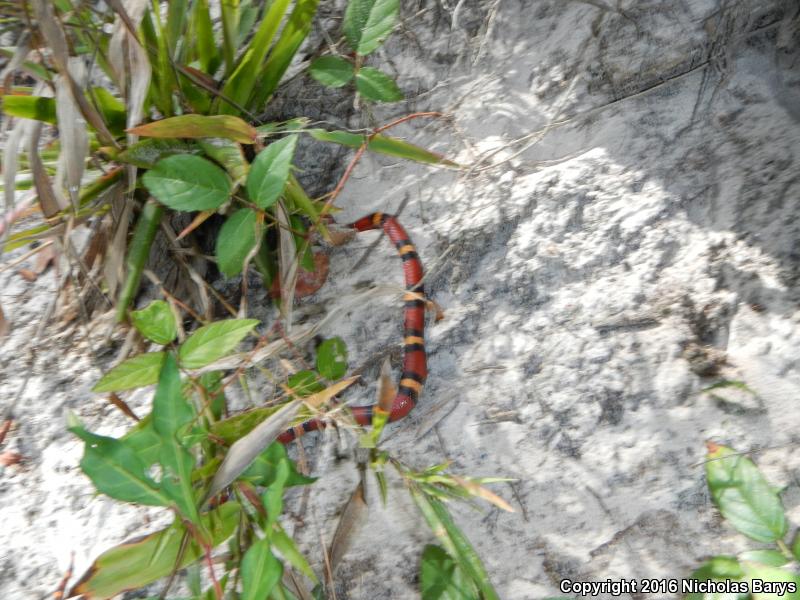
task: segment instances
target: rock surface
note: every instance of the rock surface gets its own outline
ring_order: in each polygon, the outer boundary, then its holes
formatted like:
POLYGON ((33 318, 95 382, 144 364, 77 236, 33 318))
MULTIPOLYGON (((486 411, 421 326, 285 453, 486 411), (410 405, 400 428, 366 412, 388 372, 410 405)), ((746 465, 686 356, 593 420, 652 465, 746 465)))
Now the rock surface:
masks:
MULTIPOLYGON (((403 25, 375 59, 397 75, 409 101, 374 111, 377 125, 414 111, 441 110, 448 120, 416 119, 391 131, 470 166, 465 172, 435 170, 371 155, 360 163, 341 200, 343 222, 372 210, 399 211, 428 270, 426 286, 447 317, 429 328, 429 381, 418 409, 391 430, 390 452, 417 468, 451 459, 454 473, 514 478, 516 482, 491 486, 518 511, 454 506, 455 516, 481 555, 502 598, 525 599, 560 595, 559 581, 685 577, 708 556, 756 546, 721 521, 708 496, 702 465, 706 439, 750 451, 773 484, 782 488, 790 519, 800 523, 797 443, 800 389, 800 231, 800 15, 793 1, 571 1, 463 0, 458 2, 405 4, 403 25), (719 380, 742 380, 756 395, 721 389, 713 396, 701 390, 719 380)), ((74 549, 79 574, 100 551, 157 524, 159 515, 96 497, 78 467, 82 448, 65 429, 63 413, 72 409, 93 429, 116 436, 127 426, 123 417, 88 390, 101 374, 86 348, 48 334, 35 348, 28 345, 54 285, 52 276, 27 285, 12 270, 0 273, 0 301, 15 327, 0 347, 0 383, 7 399, 30 377, 7 448, 26 457, 0 474, 0 519, 9 530, 0 549, 0 596, 7 599, 46 597, 55 589, 74 549)), ((390 503, 383 509, 371 484, 369 517, 337 572, 337 599, 418 598, 418 556, 432 537, 397 480, 391 480, 390 503)), ((321 482, 313 487, 311 517, 295 534, 319 567, 319 534, 330 542, 339 510, 358 480, 354 461, 337 459, 335 435, 328 433, 303 440, 321 482)), ((400 264, 385 240, 361 262, 373 239, 366 233, 332 255, 329 284, 309 301, 333 311, 363 284, 399 286, 400 264)), ((390 293, 342 316, 321 333, 346 339, 354 366, 370 362, 399 344, 401 307, 390 293)), ((130 404, 143 410, 150 395, 137 394, 130 404)), ((357 402, 370 402, 369 387, 350 396, 357 402)))

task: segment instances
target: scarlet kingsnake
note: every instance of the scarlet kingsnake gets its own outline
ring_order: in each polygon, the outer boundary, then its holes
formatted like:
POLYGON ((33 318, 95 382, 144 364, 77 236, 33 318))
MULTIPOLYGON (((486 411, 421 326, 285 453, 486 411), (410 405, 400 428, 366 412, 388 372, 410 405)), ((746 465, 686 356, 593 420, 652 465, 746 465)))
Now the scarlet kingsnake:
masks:
MULTIPOLYGON (((422 284, 423 268, 419 257, 405 230, 393 215, 377 212, 361 218, 347 226, 360 232, 382 228, 384 232, 395 246, 403 262, 403 269, 407 293, 404 299, 404 347, 403 368, 397 392, 392 405, 389 421, 396 421, 406 416, 415 406, 427 375, 426 354, 424 344, 424 332, 425 312, 424 289, 422 284)), ((326 425, 320 419, 313 419, 287 430, 278 437, 278 441, 285 444, 308 432, 322 428, 326 425)), ((350 407, 350 411, 357 423, 365 425, 371 424, 375 405, 350 407)))

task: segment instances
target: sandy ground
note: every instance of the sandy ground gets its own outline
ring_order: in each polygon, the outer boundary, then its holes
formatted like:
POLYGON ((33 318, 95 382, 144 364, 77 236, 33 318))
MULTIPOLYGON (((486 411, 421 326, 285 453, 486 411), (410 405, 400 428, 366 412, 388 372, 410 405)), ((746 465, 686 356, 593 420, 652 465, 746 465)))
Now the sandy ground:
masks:
MULTIPOLYGON (((775 486, 785 487, 784 501, 791 521, 800 523, 797 442, 800 419, 799 207, 800 181, 800 23, 795 2, 674 0, 651 2, 469 0, 444 4, 423 2, 403 6, 404 25, 375 59, 396 74, 410 101, 374 111, 377 124, 414 111, 439 110, 451 116, 448 120, 416 121, 392 131, 474 167, 465 173, 431 169, 372 155, 361 162, 342 199, 342 222, 372 210, 398 211, 428 270, 426 286, 447 317, 429 328, 429 383, 413 416, 392 428, 388 449, 417 468, 450 459, 457 474, 513 477, 517 482, 493 486, 518 512, 455 506, 454 513, 481 555, 502 598, 520 600, 559 595, 559 581, 685 577, 707 557, 756 546, 724 524, 710 502, 701 464, 706 439, 750 451, 775 486), (722 379, 744 380, 757 396, 722 390, 718 399, 700 390, 722 379)), ((14 327, 0 347, 0 383, 5 403, 28 381, 6 449, 20 452, 26 460, 0 474, 0 596, 7 599, 42 598, 52 593, 75 550, 77 573, 109 546, 157 525, 158 513, 97 498, 78 468, 82 448, 65 429, 64 411, 73 410, 93 429, 117 436, 127 425, 124 417, 89 390, 114 354, 92 358, 86 347, 50 328, 31 345, 38 318, 50 301, 54 274, 30 285, 11 270, 0 273, 0 300, 14 327)), ((432 537, 398 481, 392 480, 389 506, 382 508, 372 488, 370 513, 337 573, 337 599, 416 598, 419 553, 432 537)), ((303 520, 287 519, 315 565, 320 566, 319 535, 330 541, 341 508, 358 478, 352 455, 330 432, 303 440, 311 466, 321 476, 303 520)), ((354 270, 374 239, 368 234, 333 252, 329 284, 304 306, 333 312, 366 285, 399 285, 401 268, 389 245, 383 242, 354 270)), ((401 308, 388 296, 343 314, 322 332, 346 339, 354 365, 372 362, 399 344, 401 308)), ((371 400, 367 386, 348 396, 358 403, 371 400)), ((143 411, 150 396, 142 392, 129 401, 143 411)))

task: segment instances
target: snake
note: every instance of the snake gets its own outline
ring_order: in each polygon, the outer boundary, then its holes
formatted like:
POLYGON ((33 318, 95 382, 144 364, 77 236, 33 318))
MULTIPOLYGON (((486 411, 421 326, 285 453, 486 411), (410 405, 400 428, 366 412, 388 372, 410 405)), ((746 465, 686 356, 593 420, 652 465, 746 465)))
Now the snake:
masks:
MULTIPOLYGON (((388 420, 392 422, 404 418, 415 407, 427 377, 427 362, 424 337, 425 306, 422 263, 414 245, 395 215, 375 211, 351 223, 347 227, 361 232, 381 229, 395 247, 402 261, 406 292, 404 296, 404 334, 402 370, 388 420)), ((323 420, 315 418, 304 422, 284 431, 278 438, 279 443, 287 444, 307 433, 324 428, 326 424, 323 420)), ((369 405, 349 407, 355 421, 361 425, 370 425, 378 405, 369 405)))

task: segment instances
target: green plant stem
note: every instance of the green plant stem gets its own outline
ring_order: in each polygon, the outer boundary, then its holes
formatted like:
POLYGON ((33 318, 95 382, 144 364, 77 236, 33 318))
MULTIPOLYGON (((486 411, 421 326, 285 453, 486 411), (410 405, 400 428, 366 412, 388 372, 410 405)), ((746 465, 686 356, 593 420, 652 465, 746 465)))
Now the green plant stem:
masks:
POLYGON ((786 557, 791 560, 795 560, 795 556, 790 549, 782 539, 776 540, 776 544, 781 552, 786 557))
POLYGON ((126 317, 128 307, 137 292, 143 270, 149 256, 151 246, 164 211, 163 205, 151 199, 146 202, 136 226, 126 262, 127 270, 127 276, 118 302, 116 317, 117 322, 122 322, 126 317))

